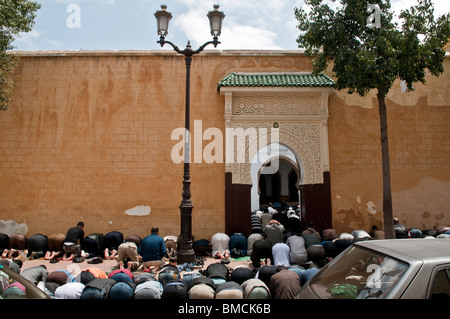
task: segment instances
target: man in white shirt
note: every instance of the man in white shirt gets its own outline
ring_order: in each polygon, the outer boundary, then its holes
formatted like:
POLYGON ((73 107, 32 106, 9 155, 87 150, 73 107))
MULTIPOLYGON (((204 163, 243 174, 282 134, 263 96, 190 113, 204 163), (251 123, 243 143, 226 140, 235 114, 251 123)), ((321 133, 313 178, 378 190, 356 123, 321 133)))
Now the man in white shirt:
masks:
POLYGON ((214 258, 221 259, 228 259, 229 255, 229 244, 230 238, 227 234, 223 233, 217 233, 211 238, 212 250, 212 255, 214 258))
POLYGON ((278 243, 272 246, 272 253, 275 267, 276 266, 283 266, 288 267, 290 266, 289 257, 290 249, 288 245, 284 243, 278 243))

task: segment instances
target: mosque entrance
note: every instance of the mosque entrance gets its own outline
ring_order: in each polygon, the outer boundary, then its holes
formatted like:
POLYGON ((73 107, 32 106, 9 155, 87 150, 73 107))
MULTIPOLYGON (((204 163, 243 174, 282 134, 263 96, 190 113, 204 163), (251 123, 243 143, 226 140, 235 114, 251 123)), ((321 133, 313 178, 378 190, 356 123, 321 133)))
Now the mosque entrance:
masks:
POLYGON ((290 148, 284 145, 276 143, 271 143, 259 151, 257 155, 258 161, 253 161, 251 168, 252 182, 251 199, 252 211, 259 210, 279 202, 284 208, 291 207, 296 209, 301 205, 300 200, 301 170, 301 162, 298 155, 293 152, 290 148))
MULTIPOLYGON (((279 161, 280 167, 278 172, 271 174, 260 174, 258 186, 259 192, 259 207, 264 207, 278 203, 285 203, 287 206, 295 208, 299 206, 300 202, 300 198, 297 181, 298 176, 296 171, 286 160, 282 159, 279 161)), ((272 166, 271 162, 266 165, 268 166, 272 166)))
POLYGON ((236 134, 228 139, 225 146, 225 217, 226 233, 240 232, 249 235, 250 231, 250 213, 259 210, 270 203, 278 202, 286 206, 299 207, 302 223, 314 222, 319 230, 331 228, 331 201, 328 144, 328 103, 329 95, 333 90, 333 82, 322 75, 315 76, 310 73, 300 72, 296 73, 231 73, 219 83, 219 91, 225 98, 224 117, 225 129, 236 134))

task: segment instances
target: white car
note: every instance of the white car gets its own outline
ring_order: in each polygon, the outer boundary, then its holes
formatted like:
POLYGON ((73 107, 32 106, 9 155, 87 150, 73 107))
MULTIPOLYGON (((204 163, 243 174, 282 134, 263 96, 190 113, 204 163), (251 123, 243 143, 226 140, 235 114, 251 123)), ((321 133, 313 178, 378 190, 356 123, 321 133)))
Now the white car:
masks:
POLYGON ((299 299, 330 299, 334 298, 357 299, 399 299, 403 298, 424 299, 450 299, 450 239, 393 239, 391 240, 374 240, 362 241, 355 243, 315 274, 301 289, 297 297, 299 299))

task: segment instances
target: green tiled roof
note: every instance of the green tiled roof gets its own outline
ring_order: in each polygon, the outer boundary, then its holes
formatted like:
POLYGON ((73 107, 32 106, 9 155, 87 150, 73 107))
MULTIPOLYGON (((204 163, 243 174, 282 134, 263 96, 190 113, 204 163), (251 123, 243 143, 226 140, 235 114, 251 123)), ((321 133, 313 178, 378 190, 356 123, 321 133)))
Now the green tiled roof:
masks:
POLYGON ((315 75, 311 73, 237 73, 231 73, 223 78, 218 84, 218 90, 222 87, 334 87, 335 83, 334 81, 324 74, 315 75))

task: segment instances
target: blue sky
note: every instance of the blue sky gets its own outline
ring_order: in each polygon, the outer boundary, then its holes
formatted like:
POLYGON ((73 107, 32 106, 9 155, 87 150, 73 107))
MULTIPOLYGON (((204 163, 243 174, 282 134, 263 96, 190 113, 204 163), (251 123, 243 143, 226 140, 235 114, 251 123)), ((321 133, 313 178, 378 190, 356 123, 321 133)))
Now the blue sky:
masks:
MULTIPOLYGON (((220 49, 272 49, 293 50, 298 49, 296 39, 299 33, 294 15, 294 8, 304 6, 304 0, 161 0, 40 0, 42 7, 37 13, 36 23, 32 31, 23 35, 14 42, 16 50, 143 50, 161 49, 157 43, 156 22, 154 14, 163 2, 173 15, 167 39, 184 48, 189 39, 194 48, 211 39, 207 14, 216 2, 221 5, 220 10, 225 13, 220 49)), ((434 0, 436 16, 450 12, 450 0, 434 0)), ((401 9, 406 8, 416 3, 414 0, 391 0, 393 10, 396 14, 401 9)))

